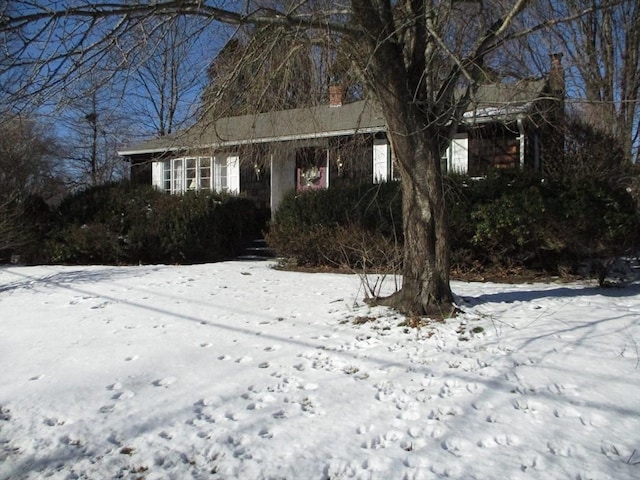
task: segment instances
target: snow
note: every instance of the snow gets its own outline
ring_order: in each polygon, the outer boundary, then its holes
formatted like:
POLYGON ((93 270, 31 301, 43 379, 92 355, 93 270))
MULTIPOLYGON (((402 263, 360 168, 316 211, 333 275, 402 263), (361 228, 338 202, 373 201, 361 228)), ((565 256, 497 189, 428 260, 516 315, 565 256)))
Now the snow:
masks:
POLYGON ((444 323, 432 322, 417 329, 402 326, 403 318, 389 309, 365 306, 358 276, 276 271, 269 262, 252 261, 187 266, 91 267, 40 266, 0 268, 0 478, 5 479, 341 479, 631 479, 640 477, 640 286, 600 289, 588 284, 504 284, 452 282, 463 313, 444 323))

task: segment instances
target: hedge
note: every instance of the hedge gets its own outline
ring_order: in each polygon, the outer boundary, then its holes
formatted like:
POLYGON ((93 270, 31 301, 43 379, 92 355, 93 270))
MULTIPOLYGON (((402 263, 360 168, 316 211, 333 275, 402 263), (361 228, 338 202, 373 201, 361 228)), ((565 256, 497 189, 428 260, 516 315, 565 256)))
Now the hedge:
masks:
POLYGON ((101 186, 79 192, 65 199, 56 212, 55 227, 44 242, 45 257, 49 262, 81 264, 86 263, 125 264, 146 263, 186 263, 218 261, 235 257, 254 239, 260 235, 265 223, 265 215, 257 209, 253 202, 245 198, 208 192, 188 192, 183 195, 168 195, 149 187, 131 185, 124 183, 101 186))
MULTIPOLYGON (((636 206, 628 191, 612 182, 600 179, 577 182, 546 181, 525 172, 507 174, 498 174, 482 179, 454 176, 447 177, 445 184, 452 243, 452 261, 455 269, 466 270, 488 267, 521 267, 550 271, 576 266, 582 259, 615 255, 637 251, 639 243, 640 221, 636 206)), ((366 185, 290 194, 284 200, 270 225, 267 241, 278 255, 304 266, 339 266, 359 269, 365 262, 377 269, 397 266, 402 244, 400 184, 391 182, 377 186, 366 185), (386 249, 387 255, 380 254, 380 249, 386 249)))

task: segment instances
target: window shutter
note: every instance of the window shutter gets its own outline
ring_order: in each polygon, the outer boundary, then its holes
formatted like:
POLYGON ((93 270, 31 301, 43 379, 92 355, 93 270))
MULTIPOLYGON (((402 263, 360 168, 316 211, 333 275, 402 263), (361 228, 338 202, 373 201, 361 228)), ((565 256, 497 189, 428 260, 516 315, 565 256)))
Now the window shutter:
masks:
POLYGON ((164 189, 164 162, 159 162, 155 161, 151 163, 152 182, 152 186, 160 190, 164 189))
POLYGON ((390 149, 386 139, 374 139, 373 150, 373 183, 381 183, 390 180, 390 149))
POLYGON ((228 189, 229 193, 236 194, 240 194, 240 173, 239 156, 229 156, 227 160, 228 189))
POLYGON ((469 164, 468 145, 468 138, 466 134, 455 136, 449 147, 449 159, 448 171, 452 173, 460 173, 464 174, 468 173, 469 164))

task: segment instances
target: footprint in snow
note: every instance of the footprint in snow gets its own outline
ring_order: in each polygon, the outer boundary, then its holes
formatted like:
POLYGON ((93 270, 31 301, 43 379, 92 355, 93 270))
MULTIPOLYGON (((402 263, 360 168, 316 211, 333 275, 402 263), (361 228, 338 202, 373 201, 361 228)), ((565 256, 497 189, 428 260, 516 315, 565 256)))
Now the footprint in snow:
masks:
POLYGON ((391 465, 392 459, 380 456, 371 456, 364 461, 362 465, 363 469, 374 472, 383 472, 388 471, 391 465))
POLYGON ((547 443, 547 447, 552 454, 557 456, 568 457, 581 456, 581 449, 578 445, 558 440, 552 440, 547 443))
POLYGON ((258 435, 262 438, 267 439, 272 439, 274 436, 274 432, 265 426, 264 426, 258 431, 258 435))
POLYGON ((92 309, 100 309, 104 308, 110 304, 112 302, 106 301, 96 305, 95 305, 89 308, 92 309))
POLYGON ((275 397, 269 394, 260 394, 256 400, 256 401, 249 403, 246 408, 248 410, 259 410, 264 409, 267 405, 276 401, 275 397))
POLYGON ((134 392, 128 390, 124 390, 113 395, 111 399, 118 400, 124 400, 133 398, 135 396, 134 392))
POLYGON ((361 434, 365 434, 370 432, 374 430, 376 426, 372 425, 362 425, 358 427, 357 426, 356 433, 361 434))
POLYGON ((477 400, 471 403, 474 410, 480 411, 493 409, 493 404, 487 401, 481 400, 477 400))
POLYGON ((454 478, 459 478, 462 473, 462 468, 455 464, 448 464, 436 463, 431 466, 431 471, 439 477, 454 478))
POLYGON ((284 409, 281 409, 277 411, 271 415, 276 419, 284 419, 290 416, 288 411, 284 409))
MULTIPOLYGON (((535 456, 528 458, 521 458, 521 471, 525 472, 533 470, 541 471, 545 469, 545 466, 541 457, 537 456, 535 456)), ((576 477, 579 478, 581 477, 576 477)))
POLYGON ((110 404, 102 406, 99 410, 100 412, 101 413, 106 414, 111 413, 117 409, 117 405, 115 404, 110 404))
POLYGON ((134 361, 138 359, 140 357, 137 355, 130 355, 132 356, 127 356, 125 359, 125 361, 134 361))
POLYGON ((314 416, 318 415, 320 416, 325 414, 325 411, 320 408, 320 405, 316 398, 312 396, 305 397, 299 402, 304 415, 307 416, 314 416))
POLYGON ((172 376, 168 376, 170 377, 165 377, 161 379, 155 380, 152 384, 157 387, 167 387, 173 384, 177 381, 177 378, 172 376))
POLYGON ((443 449, 447 450, 449 452, 458 457, 465 456, 471 454, 470 450, 472 446, 471 442, 463 438, 459 437, 452 437, 443 441, 441 445, 443 449))
POLYGON ((500 446, 517 446, 521 444, 521 441, 519 437, 515 435, 505 434, 499 434, 493 438, 495 443, 500 446))
POLYGON ((248 416, 244 413, 239 411, 230 411, 225 414, 225 418, 229 420, 235 421, 239 421, 244 419, 248 416))
MULTIPOLYGON (((399 446, 404 450, 408 452, 419 450, 423 448, 427 445, 427 440, 423 438, 413 438, 411 439, 407 439, 400 441, 399 446)), ((419 468, 423 467, 423 465, 417 465, 412 468, 419 468)), ((422 459, 425 460, 427 459, 422 459)), ((406 465, 409 466, 411 465, 406 465)))
POLYGON ((555 383, 546 387, 549 392, 553 394, 564 396, 571 396, 575 397, 579 396, 578 389, 577 385, 567 385, 555 383))
POLYGON ((51 427, 57 426, 61 426, 65 424, 65 421, 57 418, 56 417, 52 417, 44 420, 44 424, 51 427))
POLYGON ((580 419, 582 423, 585 427, 593 427, 600 428, 605 426, 609 423, 607 419, 601 415, 593 413, 587 416, 581 416, 580 419))
POLYGON ((528 399, 519 399, 512 402, 515 409, 520 411, 524 413, 531 413, 535 414, 541 412, 542 406, 536 402, 528 399))
POLYGON ((439 439, 444 436, 447 432, 447 431, 444 427, 437 425, 433 425, 435 426, 430 426, 424 429, 424 435, 434 439, 439 439))
POLYGON ((558 408, 554 409, 554 416, 561 418, 565 417, 566 418, 581 418, 581 413, 577 410, 569 406, 558 407, 558 408))
POLYGON ((400 441, 404 437, 403 433, 397 430, 391 430, 383 434, 378 435, 362 444, 361 447, 365 449, 379 449, 386 448, 400 441))
POLYGON ((601 445, 601 452, 609 458, 614 458, 622 459, 626 463, 632 465, 637 465, 640 461, 640 454, 638 449, 627 447, 619 443, 615 443, 608 441, 603 441, 601 445))
POLYGON ((455 406, 442 406, 435 409, 431 410, 427 418, 431 420, 438 420, 438 421, 446 419, 447 417, 460 415, 464 412, 459 407, 455 406))

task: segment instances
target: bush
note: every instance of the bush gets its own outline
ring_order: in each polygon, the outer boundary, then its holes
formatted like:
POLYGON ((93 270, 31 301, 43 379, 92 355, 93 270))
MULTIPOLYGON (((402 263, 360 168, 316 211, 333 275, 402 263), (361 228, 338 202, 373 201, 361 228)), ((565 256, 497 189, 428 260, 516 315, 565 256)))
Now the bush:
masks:
POLYGON ((546 207, 540 189, 535 186, 531 186, 527 189, 516 191, 506 190, 503 195, 489 202, 479 203, 472 207, 470 215, 474 232, 471 241, 475 248, 477 257, 484 263, 491 263, 498 264, 508 259, 514 263, 523 264, 537 256, 540 250, 545 245, 544 219, 546 207))
POLYGON ((270 247, 280 256, 287 257, 298 265, 360 268, 364 265, 379 267, 381 263, 390 266, 394 261, 396 240, 401 234, 401 197, 397 182, 377 185, 368 184, 300 193, 292 192, 283 199, 270 226, 266 239, 270 247))
POLYGON ((49 207, 42 198, 36 195, 29 195, 24 198, 7 201, 0 201, 0 262, 9 262, 15 254, 19 262, 30 261, 42 261, 42 244, 43 240, 53 227, 53 217, 49 207))
POLYGON ((205 192, 189 192, 183 195, 168 195, 146 186, 132 186, 125 183, 92 188, 78 193, 65 199, 59 209, 59 227, 47 244, 49 261, 67 263, 186 263, 224 260, 238 255, 249 242, 259 235, 265 219, 249 199, 205 192))
MULTIPOLYGON (((469 271, 492 267, 508 268, 521 267, 555 272, 567 266, 575 267, 581 260, 596 256, 609 256, 635 251, 640 243, 640 222, 635 202, 625 188, 598 178, 587 181, 543 181, 538 176, 525 172, 492 175, 479 180, 461 176, 448 176, 445 183, 451 233, 452 264, 458 271, 469 271)), ((278 255, 290 258, 300 265, 315 266, 325 265, 360 268, 365 265, 372 269, 398 267, 402 244, 400 188, 395 182, 378 186, 364 186, 291 194, 284 199, 271 225, 267 240, 278 255)))

